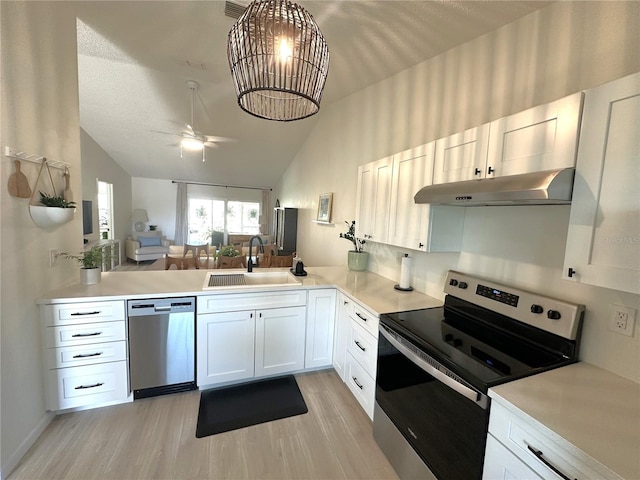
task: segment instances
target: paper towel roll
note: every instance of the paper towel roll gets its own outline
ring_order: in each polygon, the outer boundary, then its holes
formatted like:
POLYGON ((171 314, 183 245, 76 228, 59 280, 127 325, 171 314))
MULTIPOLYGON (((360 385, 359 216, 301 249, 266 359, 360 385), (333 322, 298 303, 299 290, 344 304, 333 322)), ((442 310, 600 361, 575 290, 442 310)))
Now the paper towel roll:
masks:
POLYGON ((410 287, 411 270, 412 260, 406 253, 402 258, 399 287, 402 289, 409 289, 410 287))

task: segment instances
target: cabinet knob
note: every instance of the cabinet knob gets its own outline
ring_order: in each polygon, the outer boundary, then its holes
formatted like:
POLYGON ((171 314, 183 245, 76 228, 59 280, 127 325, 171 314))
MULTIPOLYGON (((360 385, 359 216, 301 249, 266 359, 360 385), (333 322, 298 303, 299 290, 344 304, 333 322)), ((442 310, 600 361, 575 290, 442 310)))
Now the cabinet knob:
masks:
POLYGON ((424 246, 424 244, 423 243, 419 243, 419 248, 423 248, 424 246))
POLYGON ((480 175, 481 174, 481 170, 479 168, 475 168, 474 174, 476 175, 480 175))
POLYGON ((544 310, 542 306, 540 305, 534 304, 530 306, 530 311, 535 314, 539 314, 543 313, 544 310))
POLYGON ((492 174, 495 173, 495 169, 493 169, 490 165, 488 168, 488 174, 492 174))
POLYGON ((554 320, 558 320, 561 318, 561 314, 559 311, 555 310, 549 310, 547 313, 547 317, 550 319, 554 320))
POLYGON ((570 267, 568 269, 568 277, 572 278, 573 276, 577 274, 577 271, 570 267))

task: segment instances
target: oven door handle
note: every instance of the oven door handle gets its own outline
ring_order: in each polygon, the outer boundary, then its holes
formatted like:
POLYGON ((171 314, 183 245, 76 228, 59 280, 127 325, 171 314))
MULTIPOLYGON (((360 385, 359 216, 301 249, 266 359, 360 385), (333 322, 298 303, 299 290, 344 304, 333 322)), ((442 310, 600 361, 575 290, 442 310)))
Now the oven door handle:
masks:
POLYGON ((487 397, 480 392, 474 390, 458 382, 424 360, 396 339, 380 324, 380 332, 397 350, 420 368, 440 382, 480 406, 484 409, 488 408, 488 404, 487 397))

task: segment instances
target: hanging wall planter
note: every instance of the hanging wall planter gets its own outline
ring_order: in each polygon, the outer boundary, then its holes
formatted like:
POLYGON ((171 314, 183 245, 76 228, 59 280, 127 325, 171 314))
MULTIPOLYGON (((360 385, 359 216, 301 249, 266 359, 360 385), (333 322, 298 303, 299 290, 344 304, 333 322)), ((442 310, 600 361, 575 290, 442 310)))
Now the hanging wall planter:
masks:
POLYGON ((39 227, 43 229, 52 230, 72 220, 76 210, 74 202, 69 202, 61 195, 59 196, 55 194, 55 186, 47 162, 46 158, 42 158, 42 163, 35 185, 37 185, 44 168, 47 170, 53 191, 54 192, 52 196, 40 191, 40 201, 41 205, 31 205, 35 193, 35 189, 30 198, 29 211, 31 217, 34 223, 39 227))
POLYGON ((67 223, 72 220, 75 213, 75 208, 68 208, 52 207, 29 205, 29 209, 30 215, 34 223, 40 228, 52 230, 63 224, 67 223))

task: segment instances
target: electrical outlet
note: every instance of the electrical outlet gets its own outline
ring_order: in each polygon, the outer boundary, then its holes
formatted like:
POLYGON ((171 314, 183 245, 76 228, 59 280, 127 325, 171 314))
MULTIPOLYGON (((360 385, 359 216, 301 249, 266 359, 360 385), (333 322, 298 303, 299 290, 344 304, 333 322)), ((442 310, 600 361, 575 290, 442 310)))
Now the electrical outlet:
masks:
POLYGON ((608 326, 609 330, 618 333, 629 336, 633 336, 636 313, 636 309, 614 304, 610 304, 609 311, 609 319, 608 326))
POLYGON ((57 263, 57 259, 59 255, 59 250, 57 249, 50 249, 49 252, 49 266, 50 268, 54 267, 57 263))

